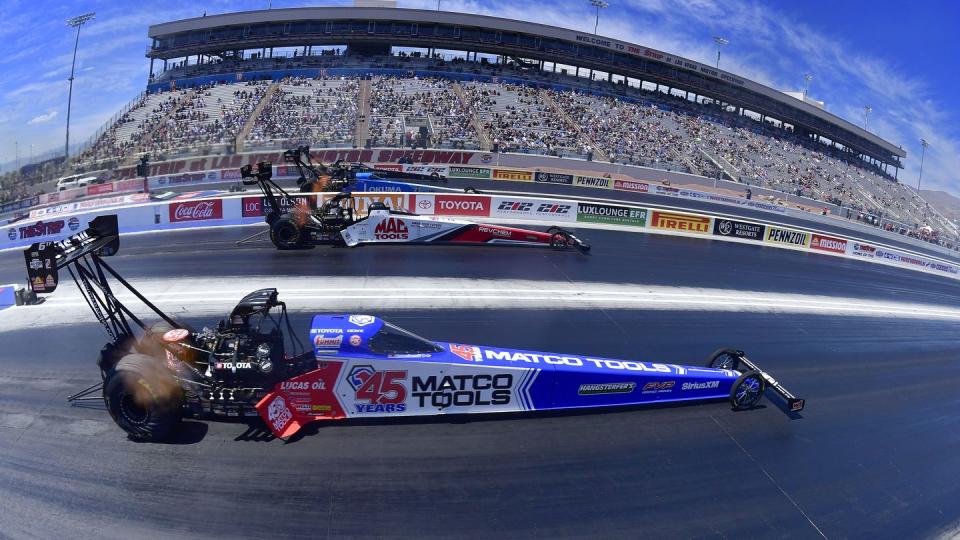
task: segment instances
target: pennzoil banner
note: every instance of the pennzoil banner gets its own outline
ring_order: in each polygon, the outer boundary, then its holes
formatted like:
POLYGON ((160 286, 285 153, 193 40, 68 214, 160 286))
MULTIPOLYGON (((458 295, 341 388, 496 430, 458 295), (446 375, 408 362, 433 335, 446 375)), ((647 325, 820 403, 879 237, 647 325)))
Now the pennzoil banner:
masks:
POLYGON ((767 231, 765 241, 771 243, 775 243, 800 247, 810 247, 810 233, 804 231, 800 231, 770 226, 767 231))

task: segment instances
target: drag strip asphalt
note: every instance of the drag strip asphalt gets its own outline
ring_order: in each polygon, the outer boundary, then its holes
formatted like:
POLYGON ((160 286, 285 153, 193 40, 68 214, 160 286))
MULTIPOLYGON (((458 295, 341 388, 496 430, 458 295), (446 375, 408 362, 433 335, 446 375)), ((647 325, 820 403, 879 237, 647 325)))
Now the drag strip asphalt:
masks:
MULTIPOLYGON (((805 412, 791 418, 766 399, 758 409, 734 413, 726 402, 602 411, 358 422, 322 425, 287 443, 267 437, 259 427, 236 423, 191 421, 172 444, 140 444, 128 441, 100 405, 69 407, 63 397, 98 381, 94 357, 106 338, 90 316, 63 326, 19 325, 0 334, 0 536, 105 538, 152 537, 505 537, 764 537, 827 538, 927 537, 954 532, 960 522, 960 362, 959 323, 953 319, 780 311, 664 310, 630 307, 553 308, 546 293, 543 305, 383 309, 373 297, 349 302, 418 334, 434 339, 618 358, 701 364, 715 348, 735 346, 808 402, 805 412)), ((217 322, 189 292, 260 283, 275 275, 291 290, 309 289, 349 295, 343 278, 355 276, 359 286, 375 287, 379 278, 397 279, 542 281, 592 291, 618 282, 640 299, 644 288, 666 295, 672 289, 742 291, 746 293, 835 297, 894 306, 901 302, 951 310, 960 304, 960 282, 847 259, 723 242, 592 230, 578 232, 595 246, 591 255, 518 248, 374 247, 278 252, 264 242, 237 248, 232 242, 257 230, 242 227, 122 237, 121 253, 107 260, 134 284, 170 281, 168 292, 183 293, 184 321, 199 327, 217 322)), ((0 282, 23 282, 22 254, 0 253, 0 282)), ((311 313, 306 302, 292 313, 293 328, 304 336, 311 313)), ((67 275, 47 308, 68 297, 73 285, 67 275)), ((0 318, 27 317, 26 307, 0 311, 0 318)), ((336 311, 336 300, 318 300, 314 311, 336 311)), ((210 296, 210 304, 230 303, 227 297, 210 296)))

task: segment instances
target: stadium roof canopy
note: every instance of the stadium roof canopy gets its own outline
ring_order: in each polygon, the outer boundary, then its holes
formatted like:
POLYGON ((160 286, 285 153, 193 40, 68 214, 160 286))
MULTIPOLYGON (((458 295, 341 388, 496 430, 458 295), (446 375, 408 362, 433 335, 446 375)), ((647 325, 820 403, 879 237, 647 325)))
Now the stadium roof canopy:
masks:
POLYGON ((898 167, 907 153, 901 148, 837 116, 764 85, 714 67, 641 45, 568 29, 489 16, 427 10, 367 7, 319 7, 248 11, 181 20, 151 26, 147 34, 153 41, 147 52, 147 58, 167 60, 200 55, 222 56, 233 51, 278 47, 344 45, 363 50, 379 47, 406 47, 474 52, 558 63, 609 73, 687 91, 752 111, 791 124, 798 133, 820 135, 866 157, 898 167))

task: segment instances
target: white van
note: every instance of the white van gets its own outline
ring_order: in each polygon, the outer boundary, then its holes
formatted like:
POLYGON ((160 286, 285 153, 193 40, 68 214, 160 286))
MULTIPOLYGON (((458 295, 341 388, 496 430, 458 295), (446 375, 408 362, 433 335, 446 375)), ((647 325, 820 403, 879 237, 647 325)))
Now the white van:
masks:
POLYGON ((76 188, 83 187, 96 182, 97 177, 93 176, 84 176, 82 173, 59 178, 56 183, 57 191, 63 191, 76 188))

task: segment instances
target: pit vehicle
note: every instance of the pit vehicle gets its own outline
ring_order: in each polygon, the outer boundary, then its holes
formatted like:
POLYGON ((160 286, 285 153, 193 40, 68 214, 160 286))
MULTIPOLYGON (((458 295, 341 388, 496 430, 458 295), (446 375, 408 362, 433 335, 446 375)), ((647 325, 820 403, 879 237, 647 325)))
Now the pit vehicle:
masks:
POLYGON ((300 249, 321 245, 355 246, 369 244, 418 244, 513 245, 547 247, 562 250, 589 251, 590 246, 566 230, 556 227, 540 231, 477 223, 470 221, 433 216, 425 216, 393 209, 380 202, 374 202, 367 207, 367 216, 359 217, 354 211, 351 192, 343 191, 329 198, 316 211, 310 207, 315 203, 314 194, 291 196, 272 180, 273 168, 271 162, 259 162, 255 168, 251 163, 240 168, 244 184, 259 186, 263 194, 265 217, 272 243, 280 250, 300 249))
POLYGON ((24 251, 32 290, 42 294, 56 290, 60 270, 67 269, 110 339, 96 360, 103 382, 67 398, 71 401, 102 398, 113 420, 134 439, 156 441, 171 436, 183 418, 260 418, 277 438, 288 438, 311 422, 357 418, 482 413, 498 413, 727 399, 734 409, 752 409, 767 388, 779 395, 788 411, 801 412, 806 404, 735 349, 723 349, 713 355, 704 367, 559 354, 430 341, 368 314, 320 314, 313 317, 304 348, 292 328, 276 289, 262 289, 246 295, 215 328, 196 330, 164 314, 103 260, 120 249, 116 216, 99 216, 84 231, 59 242, 36 243, 24 251), (119 283, 163 321, 151 327, 117 299, 110 282, 119 283))

